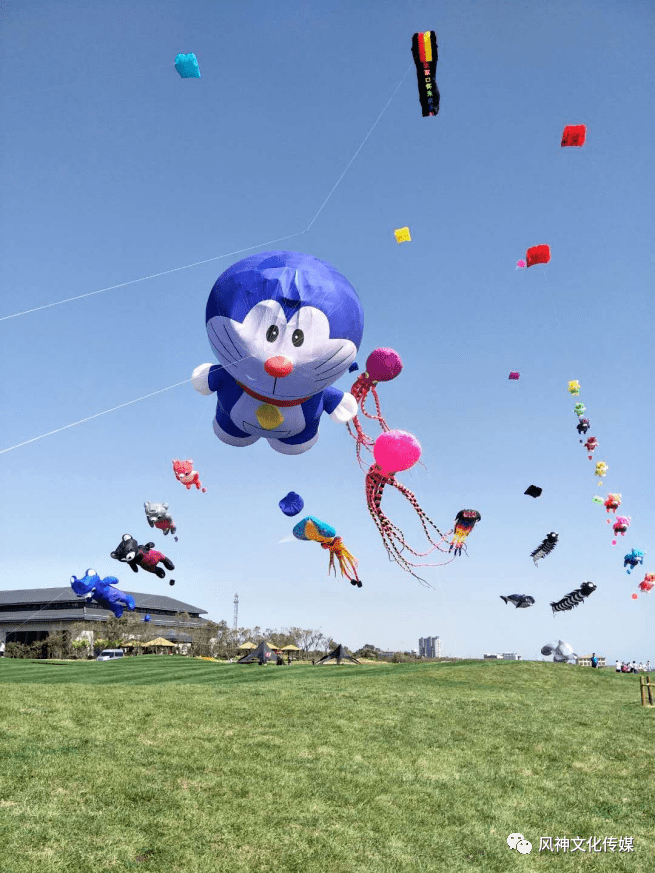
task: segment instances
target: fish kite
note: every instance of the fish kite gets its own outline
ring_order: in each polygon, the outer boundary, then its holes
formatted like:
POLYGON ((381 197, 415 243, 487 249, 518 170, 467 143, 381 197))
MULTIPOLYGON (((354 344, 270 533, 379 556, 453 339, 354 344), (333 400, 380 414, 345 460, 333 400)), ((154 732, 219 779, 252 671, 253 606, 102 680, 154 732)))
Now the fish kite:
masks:
POLYGON ((557 602, 551 602, 553 614, 563 611, 569 611, 581 604, 592 593, 596 590, 597 586, 593 582, 586 581, 577 589, 571 592, 557 602))
POLYGON ((525 595, 514 594, 507 596, 500 596, 506 604, 511 601, 517 608, 527 608, 535 603, 535 599, 531 596, 525 595))
POLYGON ((533 558, 535 566, 537 566, 537 561, 544 558, 547 555, 551 553, 558 541, 558 534, 554 532, 550 532, 537 548, 531 553, 531 557, 533 558))

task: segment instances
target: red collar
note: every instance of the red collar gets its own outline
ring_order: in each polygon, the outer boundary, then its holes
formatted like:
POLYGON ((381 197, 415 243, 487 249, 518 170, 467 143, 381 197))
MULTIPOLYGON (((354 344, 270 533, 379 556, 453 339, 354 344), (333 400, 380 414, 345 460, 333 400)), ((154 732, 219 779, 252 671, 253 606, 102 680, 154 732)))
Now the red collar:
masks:
POLYGON ((268 397, 257 393, 237 381, 237 384, 250 396, 263 402, 269 403, 277 407, 291 407, 300 405, 310 399, 309 397, 302 398, 294 400, 284 400, 268 397))

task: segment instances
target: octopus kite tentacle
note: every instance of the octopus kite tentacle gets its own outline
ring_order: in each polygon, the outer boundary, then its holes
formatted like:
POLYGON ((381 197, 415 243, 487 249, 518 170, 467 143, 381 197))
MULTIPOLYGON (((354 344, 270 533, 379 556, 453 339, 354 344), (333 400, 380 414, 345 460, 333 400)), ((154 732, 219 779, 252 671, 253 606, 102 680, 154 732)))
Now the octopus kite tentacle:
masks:
MULTIPOLYGON (((383 432, 388 432, 390 429, 384 418, 376 388, 379 382, 391 381, 402 371, 402 361, 399 355, 392 349, 379 348, 374 350, 367 359, 365 372, 360 375, 351 388, 351 393, 356 400, 360 411, 364 417, 372 421, 376 421, 383 432), (365 407, 366 399, 369 393, 373 395, 376 411, 375 415, 367 411, 365 407)), ((347 424, 349 433, 356 441, 356 452, 358 464, 363 469, 361 453, 363 447, 372 452, 375 440, 367 435, 363 428, 358 414, 347 424)))

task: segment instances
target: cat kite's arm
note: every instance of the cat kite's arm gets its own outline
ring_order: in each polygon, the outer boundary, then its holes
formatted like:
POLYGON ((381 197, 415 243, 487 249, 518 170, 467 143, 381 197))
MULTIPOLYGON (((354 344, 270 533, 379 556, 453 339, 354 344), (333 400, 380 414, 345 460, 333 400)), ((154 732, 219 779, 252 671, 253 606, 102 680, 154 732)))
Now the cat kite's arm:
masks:
POLYGON ((323 405, 325 410, 333 421, 337 423, 346 423, 352 420, 357 413, 357 402, 352 394, 343 392, 333 387, 327 387, 323 393, 323 405))
POLYGON ((204 395, 209 395, 216 392, 221 386, 225 370, 221 365, 206 363, 194 368, 191 379, 195 390, 204 395))

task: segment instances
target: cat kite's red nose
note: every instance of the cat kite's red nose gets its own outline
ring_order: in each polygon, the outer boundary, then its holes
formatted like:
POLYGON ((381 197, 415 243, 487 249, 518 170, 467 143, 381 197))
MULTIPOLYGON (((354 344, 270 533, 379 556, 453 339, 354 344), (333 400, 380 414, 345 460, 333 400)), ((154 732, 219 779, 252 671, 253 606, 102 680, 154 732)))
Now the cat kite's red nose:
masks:
POLYGON ((270 358, 265 362, 264 367, 267 374, 276 378, 282 378, 289 375, 293 369, 293 364, 289 359, 283 356, 275 356, 270 358))

